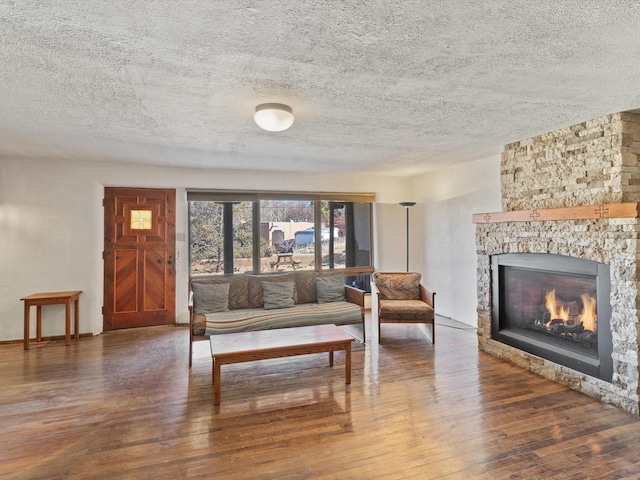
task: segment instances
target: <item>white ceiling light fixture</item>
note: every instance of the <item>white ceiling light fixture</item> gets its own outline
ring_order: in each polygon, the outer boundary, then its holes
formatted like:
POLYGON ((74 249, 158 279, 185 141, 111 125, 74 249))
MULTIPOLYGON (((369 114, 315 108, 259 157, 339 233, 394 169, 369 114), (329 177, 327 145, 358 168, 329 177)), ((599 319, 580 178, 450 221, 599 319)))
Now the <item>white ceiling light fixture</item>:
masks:
POLYGON ((286 130, 294 123, 294 117, 292 112, 292 108, 286 105, 278 103, 265 103, 256 106, 254 117, 256 124, 261 128, 268 131, 277 132, 286 130))

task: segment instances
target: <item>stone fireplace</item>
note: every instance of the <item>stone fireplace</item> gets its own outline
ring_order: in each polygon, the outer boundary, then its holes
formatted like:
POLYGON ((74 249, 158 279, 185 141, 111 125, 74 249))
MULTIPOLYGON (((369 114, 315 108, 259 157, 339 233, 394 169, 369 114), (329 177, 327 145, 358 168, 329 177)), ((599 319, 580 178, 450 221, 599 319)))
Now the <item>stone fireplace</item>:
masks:
POLYGON ((481 350, 635 414, 639 414, 639 393, 638 262, 640 258, 638 206, 640 199, 640 115, 623 111, 505 146, 501 161, 502 212, 474 214, 478 263, 478 337, 481 350))

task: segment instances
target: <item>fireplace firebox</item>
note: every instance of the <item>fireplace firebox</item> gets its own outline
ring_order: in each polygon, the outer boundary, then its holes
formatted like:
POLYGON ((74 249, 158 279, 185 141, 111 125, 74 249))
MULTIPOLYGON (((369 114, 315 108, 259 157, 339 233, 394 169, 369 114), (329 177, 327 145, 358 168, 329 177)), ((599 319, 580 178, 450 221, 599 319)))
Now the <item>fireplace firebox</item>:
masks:
POLYGON ((491 258, 492 292, 492 339, 556 363, 611 383, 613 369, 612 352, 610 289, 610 274, 608 265, 588 260, 560 255, 531 253, 493 255, 491 258))

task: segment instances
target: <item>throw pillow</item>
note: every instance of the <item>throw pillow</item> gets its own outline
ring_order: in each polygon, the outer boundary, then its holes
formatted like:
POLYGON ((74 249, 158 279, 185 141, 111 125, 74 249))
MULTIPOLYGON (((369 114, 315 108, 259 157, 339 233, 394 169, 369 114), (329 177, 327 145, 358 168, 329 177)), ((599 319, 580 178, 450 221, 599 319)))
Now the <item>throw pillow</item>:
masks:
POLYGON ((229 295, 230 283, 218 284, 194 283, 192 286, 193 291, 194 313, 199 314, 203 314, 227 311, 229 302, 229 295))
POLYGON ((345 301, 345 287, 343 275, 331 275, 333 276, 319 277, 315 279, 317 294, 317 300, 319 304, 345 301))
POLYGON ((279 274, 275 275, 269 274, 264 275, 247 275, 248 281, 248 308, 263 308, 264 306, 262 282, 290 282, 294 284, 293 297, 295 304, 299 303, 297 297, 297 290, 294 276, 289 274, 279 274))
POLYGON ((262 282, 264 305, 264 309, 276 309, 289 308, 294 306, 294 301, 293 294, 294 284, 291 282, 262 282))

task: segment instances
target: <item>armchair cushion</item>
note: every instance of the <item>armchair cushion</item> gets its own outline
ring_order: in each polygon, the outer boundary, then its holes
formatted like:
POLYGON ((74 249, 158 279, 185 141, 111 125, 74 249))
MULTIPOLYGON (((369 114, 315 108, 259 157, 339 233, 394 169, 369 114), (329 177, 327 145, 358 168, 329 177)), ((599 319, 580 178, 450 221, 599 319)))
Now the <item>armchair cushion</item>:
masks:
POLYGON ((379 317, 389 320, 405 320, 415 322, 429 322, 433 320, 434 316, 434 310, 426 303, 419 300, 380 300, 379 305, 379 317))
POLYGON ((398 273, 391 273, 373 272, 373 279, 378 290, 380 300, 420 300, 420 286, 421 274, 416 272, 398 273))

